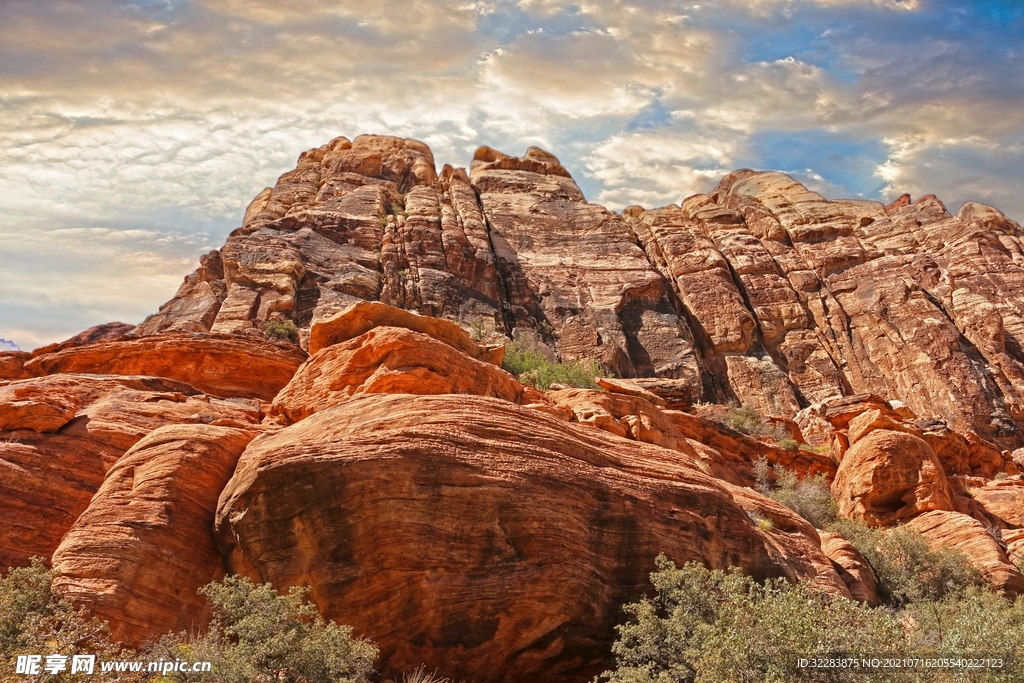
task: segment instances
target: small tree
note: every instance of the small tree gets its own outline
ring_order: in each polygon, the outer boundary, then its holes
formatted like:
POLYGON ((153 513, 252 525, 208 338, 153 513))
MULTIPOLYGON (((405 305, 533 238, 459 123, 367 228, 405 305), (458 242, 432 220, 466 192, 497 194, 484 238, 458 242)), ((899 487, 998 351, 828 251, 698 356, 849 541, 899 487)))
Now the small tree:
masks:
POLYGON ((954 548, 933 549, 920 533, 907 527, 896 527, 888 530, 871 528, 861 523, 842 521, 830 527, 850 541, 868 562, 876 575, 881 596, 885 602, 896 607, 918 602, 939 600, 962 592, 970 587, 983 585, 983 579, 964 554, 954 548))
MULTIPOLYGON (((9 569, 5 577, 0 580, 0 662, 5 666, 0 672, 0 679, 3 683, 27 680, 24 676, 16 676, 14 663, 18 655, 61 655, 70 658, 76 655, 95 655, 97 662, 118 659, 130 659, 135 653, 111 642, 106 624, 88 615, 84 609, 77 608, 54 592, 52 584, 56 574, 44 565, 42 558, 32 558, 29 567, 9 569)), ((103 682, 130 682, 144 680, 141 675, 128 672, 114 673, 103 673, 97 664, 92 679, 103 682)), ((42 681, 59 680, 61 675, 42 672, 35 680, 42 681)))
POLYGON ((255 585, 246 578, 232 576, 199 589, 212 605, 213 619, 208 634, 192 638, 186 634, 164 637, 153 649, 153 656, 210 661, 215 665, 212 674, 175 673, 169 678, 184 681, 201 680, 213 683, 365 683, 369 680, 378 651, 370 642, 352 637, 352 628, 324 620, 307 600, 310 589, 294 587, 285 595, 280 595, 270 583, 255 585))

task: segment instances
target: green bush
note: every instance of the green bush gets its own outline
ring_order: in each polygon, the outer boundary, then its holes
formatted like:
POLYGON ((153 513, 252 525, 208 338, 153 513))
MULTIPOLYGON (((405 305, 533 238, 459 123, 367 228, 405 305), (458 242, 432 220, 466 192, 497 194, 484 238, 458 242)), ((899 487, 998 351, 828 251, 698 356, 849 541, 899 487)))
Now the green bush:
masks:
MULTIPOLYGON (((107 625, 88 615, 84 610, 76 608, 53 591, 52 583, 56 573, 46 568, 41 558, 32 558, 30 566, 23 568, 11 568, 0 582, 0 663, 4 668, 0 670, 0 679, 3 683, 29 680, 24 676, 15 675, 14 663, 18 654, 48 655, 58 654, 70 657, 83 654, 97 655, 97 661, 132 658, 135 653, 110 642, 107 625)), ((144 676, 127 673, 102 673, 98 664, 91 679, 99 681, 142 681, 144 676)), ((33 679, 39 681, 60 680, 63 675, 43 673, 33 679)))
POLYGON ((617 628, 618 638, 612 648, 617 667, 598 678, 618 683, 685 683, 777 682, 826 680, 834 682, 888 680, 851 672, 833 672, 825 679, 819 673, 795 668, 796 656, 824 655, 839 651, 866 651, 879 654, 893 652, 894 646, 902 641, 900 623, 889 611, 872 609, 849 600, 828 597, 803 584, 791 585, 781 578, 759 584, 736 569, 711 571, 693 562, 678 568, 661 555, 651 577, 657 596, 624 606, 631 619, 617 628))
POLYGON ((733 404, 729 406, 725 414, 719 417, 712 417, 711 419, 749 436, 757 437, 763 435, 770 436, 780 443, 785 440, 792 440, 790 432, 782 426, 765 419, 757 409, 748 404, 742 406, 733 404))
POLYGON ((247 579, 232 576, 219 583, 212 583, 200 589, 212 606, 213 621, 207 634, 197 637, 181 634, 164 638, 153 647, 152 657, 210 660, 213 664, 213 674, 173 673, 169 679, 183 681, 202 680, 211 683, 261 683, 266 680, 281 683, 366 683, 373 671, 372 666, 379 651, 368 641, 352 638, 352 628, 326 621, 318 615, 316 607, 307 602, 309 589, 294 587, 285 595, 278 594, 271 584, 255 585, 247 579))
POLYGON ((1024 681, 1024 663, 1014 660, 1024 649, 1024 598, 1011 603, 985 588, 969 588, 936 601, 912 603, 903 612, 886 607, 873 608, 842 598, 826 596, 805 583, 791 585, 779 578, 760 584, 735 569, 711 571, 693 562, 678 568, 662 555, 651 578, 657 595, 624 606, 629 620, 616 627, 619 636, 612 648, 616 667, 596 678, 619 683, 783 683, 806 681, 827 683, 901 681, 908 683, 948 683, 954 681, 1024 681), (1002 669, 962 671, 923 669, 901 672, 897 677, 890 671, 796 669, 797 657, 831 656, 867 657, 1002 657, 1007 663, 1002 669))
POLYGON ((770 469, 766 458, 761 457, 754 464, 754 472, 757 483, 757 489, 764 495, 791 509, 818 529, 823 529, 838 521, 837 508, 827 480, 824 475, 820 474, 800 479, 796 473, 778 465, 770 469), (769 480, 769 469, 774 471, 776 480, 773 486, 769 480))
POLYGON ((881 597, 887 604, 898 607, 917 602, 940 600, 957 594, 970 587, 983 585, 982 578, 963 553, 953 548, 933 549, 920 533, 907 527, 896 527, 888 530, 871 528, 861 523, 842 521, 829 527, 851 542, 870 564, 877 578, 881 597))
POLYGON ((291 321, 268 321, 264 327, 264 332, 270 336, 282 340, 294 343, 298 343, 298 327, 291 321))
POLYGON ((505 354, 502 367, 521 381, 540 390, 546 390, 553 384, 558 383, 576 387, 593 389, 597 387, 594 379, 606 376, 595 361, 581 361, 565 363, 550 362, 543 354, 530 349, 520 342, 514 341, 505 345, 505 354))

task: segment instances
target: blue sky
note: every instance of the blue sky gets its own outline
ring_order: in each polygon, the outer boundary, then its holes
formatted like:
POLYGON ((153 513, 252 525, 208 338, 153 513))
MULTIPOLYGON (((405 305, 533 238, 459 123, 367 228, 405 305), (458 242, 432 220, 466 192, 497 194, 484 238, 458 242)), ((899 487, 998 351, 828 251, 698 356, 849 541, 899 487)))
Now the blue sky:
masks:
POLYGON ((0 5, 0 198, 0 336, 29 349, 112 319, 135 323, 170 297, 201 253, 220 246, 252 196, 293 166, 299 153, 339 135, 378 133, 415 137, 431 144, 437 164, 467 165, 476 147, 484 143, 515 155, 536 144, 560 156, 591 200, 618 210, 630 204, 660 206, 709 189, 727 172, 743 167, 784 171, 826 196, 889 200, 900 194, 937 194, 953 211, 967 199, 995 205, 1019 222, 1024 214, 1024 3, 939 0, 726 0, 705 3, 515 0, 464 2, 354 0, 344 3, 256 0, 94 0, 88 3, 5 0, 0 5))

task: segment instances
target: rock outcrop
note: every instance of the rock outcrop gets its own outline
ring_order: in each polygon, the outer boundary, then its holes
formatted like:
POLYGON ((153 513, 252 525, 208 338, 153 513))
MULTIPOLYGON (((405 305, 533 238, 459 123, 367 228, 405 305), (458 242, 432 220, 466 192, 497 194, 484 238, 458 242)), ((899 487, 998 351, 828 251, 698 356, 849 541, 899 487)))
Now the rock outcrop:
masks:
POLYGON ((110 622, 115 635, 134 645, 173 629, 204 628, 208 615, 195 589, 229 570, 284 588, 308 584, 321 611, 377 642, 386 676, 426 664, 455 679, 499 682, 587 680, 603 668, 622 603, 645 593, 657 554, 714 567, 737 566, 757 578, 781 576, 871 604, 880 602, 871 568, 850 543, 811 524, 753 488, 765 484, 762 462, 828 481, 842 517, 884 527, 907 523, 934 546, 960 548, 995 588, 1010 596, 1024 592, 1024 444, 1024 255, 1021 227, 991 207, 968 203, 952 216, 934 196, 893 202, 828 201, 780 173, 736 171, 711 191, 662 208, 630 207, 619 214, 589 203, 558 158, 534 147, 518 158, 483 146, 469 171, 436 165, 426 144, 397 137, 340 138, 300 156, 297 167, 257 196, 223 247, 204 256, 173 298, 137 327, 110 322, 33 353, 0 350, 0 568, 49 556, 61 573, 57 589, 110 622), (611 374, 594 389, 528 387, 500 367, 508 338, 552 361, 595 361, 611 374), (735 410, 760 417, 742 433, 722 423, 735 410))
POLYGON ((207 255, 171 301, 132 333, 140 336, 170 331, 233 332, 264 329, 270 321, 294 321, 306 346, 310 327, 360 300, 374 301, 507 334, 529 329, 561 359, 595 359, 618 377, 674 379, 681 402, 733 400, 790 418, 803 407, 837 397, 869 392, 902 401, 921 418, 942 420, 959 433, 971 431, 1006 448, 1024 445, 1017 428, 1024 415, 1024 325, 1014 301, 1024 300, 1024 259, 1020 226, 992 208, 968 202, 954 217, 931 195, 912 202, 828 201, 783 174, 736 171, 710 192, 657 210, 631 207, 619 215, 587 202, 566 169, 549 153, 534 147, 518 158, 484 147, 476 153, 469 172, 445 166, 438 177, 430 150, 418 141, 363 135, 352 141, 342 137, 302 155, 296 168, 252 201, 243 224, 220 250, 207 255))
POLYGON ((233 335, 168 334, 156 336, 127 339, 71 347, 39 354, 26 363, 24 369, 35 376, 63 373, 117 375, 141 375, 168 378, 186 382, 211 395, 223 397, 244 397, 271 400, 291 378, 306 356, 302 350, 285 343, 273 343, 261 339, 233 335))
POLYGON ((0 520, 0 567, 26 565, 32 556, 50 557, 65 534, 85 510, 109 470, 125 452, 152 431, 167 424, 203 424, 253 428, 262 418, 259 401, 218 399, 204 395, 189 385, 161 378, 84 375, 55 375, 12 382, 0 387, 0 520))
POLYGON ((53 554, 53 567, 60 573, 54 585, 61 594, 88 608, 92 614, 108 622, 113 638, 137 648, 156 634, 203 629, 210 621, 206 600, 196 592, 201 586, 224 577, 224 564, 213 537, 213 524, 218 496, 233 473, 238 458, 254 435, 254 430, 201 424, 180 424, 156 428, 121 457, 107 473, 102 486, 53 554))
POLYGON ((359 395, 249 444, 221 497, 217 517, 217 536, 231 570, 278 586, 309 585, 323 613, 348 623, 378 644, 385 674, 425 664, 453 676, 485 681, 582 681, 600 671, 622 601, 643 592, 656 555, 662 551, 677 562, 696 561, 712 567, 739 566, 756 577, 779 575, 807 579, 842 594, 847 590, 820 549, 816 531, 787 508, 709 477, 684 453, 624 439, 498 399, 473 396, 359 395), (746 512, 769 514, 776 524, 770 534, 761 530, 746 512))

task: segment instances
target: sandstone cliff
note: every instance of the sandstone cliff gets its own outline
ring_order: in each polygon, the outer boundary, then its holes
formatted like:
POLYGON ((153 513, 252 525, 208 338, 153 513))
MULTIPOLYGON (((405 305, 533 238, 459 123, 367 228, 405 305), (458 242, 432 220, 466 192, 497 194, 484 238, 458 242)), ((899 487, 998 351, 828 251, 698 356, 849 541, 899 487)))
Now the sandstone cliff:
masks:
POLYGON ((562 359, 594 358, 616 376, 673 378, 692 400, 751 403, 765 412, 788 415, 835 396, 871 393, 902 401, 919 416, 935 418, 1008 447, 1024 446, 1018 428, 1024 416, 1024 259, 1020 226, 991 207, 968 203, 953 217, 936 197, 902 198, 887 206, 871 201, 827 201, 781 173, 734 172, 710 192, 658 210, 631 207, 619 215, 587 202, 566 169, 550 154, 533 147, 520 159, 483 147, 476 153, 470 173, 446 165, 438 176, 430 149, 417 141, 363 135, 352 141, 342 137, 300 156, 298 167, 252 200, 242 225, 185 280, 177 295, 131 334, 142 336, 168 332, 237 333, 264 328, 268 321, 293 321, 305 346, 310 325, 359 300, 371 300, 516 336, 531 330, 562 359))
POLYGON ((286 589, 308 584, 321 611, 379 644, 381 673, 393 676, 422 664, 459 679, 499 682, 589 680, 604 667, 621 604, 643 593, 656 556, 808 582, 830 594, 877 604, 880 598, 872 568, 853 546, 756 491, 758 461, 826 478, 842 516, 874 526, 910 525, 934 546, 960 548, 994 588, 1010 596, 1024 593, 1024 451, 1020 446, 1022 264, 1021 229, 992 208, 969 204, 952 217, 933 196, 890 204, 825 200, 780 173, 733 172, 713 191, 658 210, 632 207, 619 215, 588 203, 558 159, 534 147, 519 159, 481 147, 469 173, 446 166, 438 177, 429 148, 413 140, 364 136, 304 153, 297 168, 256 198, 223 249, 208 254, 161 311, 136 328, 110 323, 32 353, 0 352, 0 566, 23 565, 39 554, 61 571, 57 589, 108 622, 117 637, 135 646, 172 629, 204 628, 208 615, 195 589, 232 571, 286 589), (501 367, 504 349, 477 337, 525 339, 554 358, 595 360, 615 374, 596 389, 525 386, 501 367), (717 420, 732 400, 768 413, 775 436, 743 434, 717 420))

